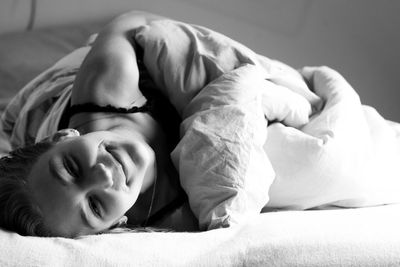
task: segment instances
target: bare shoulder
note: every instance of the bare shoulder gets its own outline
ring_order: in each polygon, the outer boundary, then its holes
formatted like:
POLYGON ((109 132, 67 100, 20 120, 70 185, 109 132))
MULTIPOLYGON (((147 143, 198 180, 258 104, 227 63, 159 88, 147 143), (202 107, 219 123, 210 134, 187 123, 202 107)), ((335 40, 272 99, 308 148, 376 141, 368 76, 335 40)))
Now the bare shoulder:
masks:
POLYGON ((72 92, 72 104, 77 104, 90 102, 101 105, 116 105, 122 107, 128 107, 142 96, 138 86, 139 76, 139 72, 136 59, 135 47, 130 38, 130 31, 155 20, 163 19, 164 17, 149 13, 138 11, 131 11, 115 18, 100 31, 90 51, 83 62, 76 78, 72 92))

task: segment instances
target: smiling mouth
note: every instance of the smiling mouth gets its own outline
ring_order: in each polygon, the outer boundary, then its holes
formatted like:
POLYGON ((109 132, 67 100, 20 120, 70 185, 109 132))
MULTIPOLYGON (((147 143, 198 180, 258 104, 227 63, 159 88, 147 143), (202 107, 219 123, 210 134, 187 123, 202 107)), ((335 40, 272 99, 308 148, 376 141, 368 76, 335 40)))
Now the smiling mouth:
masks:
POLYGON ((125 183, 127 186, 129 182, 129 178, 127 168, 119 153, 115 151, 115 149, 106 147, 106 150, 112 157, 116 162, 119 166, 120 165, 122 170, 125 177, 125 183))

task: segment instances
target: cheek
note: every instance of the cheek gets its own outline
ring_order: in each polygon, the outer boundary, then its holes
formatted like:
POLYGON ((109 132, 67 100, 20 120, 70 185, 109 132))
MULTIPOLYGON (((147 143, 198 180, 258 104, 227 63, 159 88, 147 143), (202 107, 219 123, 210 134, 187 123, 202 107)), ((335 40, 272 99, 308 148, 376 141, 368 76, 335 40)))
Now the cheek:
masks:
POLYGON ((129 194, 125 193, 119 193, 108 200, 108 208, 110 211, 110 215, 111 219, 116 219, 120 217, 126 213, 134 204, 136 200, 137 196, 133 196, 129 194))

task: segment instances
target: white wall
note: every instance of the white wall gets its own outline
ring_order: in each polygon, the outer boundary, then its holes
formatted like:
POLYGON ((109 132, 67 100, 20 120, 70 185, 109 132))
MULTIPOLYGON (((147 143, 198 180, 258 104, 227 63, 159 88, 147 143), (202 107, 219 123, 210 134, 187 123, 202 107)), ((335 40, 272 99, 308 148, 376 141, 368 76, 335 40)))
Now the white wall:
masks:
POLYGON ((30 2, 27 0, 0 0, 0 33, 25 29, 28 23, 30 10, 30 2))
MULTIPOLYGON (((374 106, 387 118, 400 121, 400 106, 397 102, 400 98, 400 0, 328 0, 322 1, 314 0, 155 0, 38 0, 37 15, 35 22, 36 27, 58 24, 74 23, 101 17, 110 17, 125 10, 134 9, 146 10, 181 20, 206 26, 222 32, 247 45, 256 51, 269 57, 276 58, 296 67, 307 65, 328 65, 337 69, 347 78, 360 94, 363 102, 374 106)), ((0 0, 0 31, 22 29, 28 20, 30 0, 0 0)))

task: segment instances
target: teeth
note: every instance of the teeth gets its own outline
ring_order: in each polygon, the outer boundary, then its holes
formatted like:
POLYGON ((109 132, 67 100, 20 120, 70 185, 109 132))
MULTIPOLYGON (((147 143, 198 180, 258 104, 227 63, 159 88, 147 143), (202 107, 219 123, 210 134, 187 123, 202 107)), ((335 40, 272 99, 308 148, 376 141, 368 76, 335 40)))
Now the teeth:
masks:
POLYGON ((122 165, 121 160, 118 154, 113 152, 115 152, 112 148, 110 149, 106 148, 106 151, 112 156, 115 161, 119 166, 120 167, 125 178, 125 182, 127 185, 128 181, 128 177, 123 164, 122 165))

